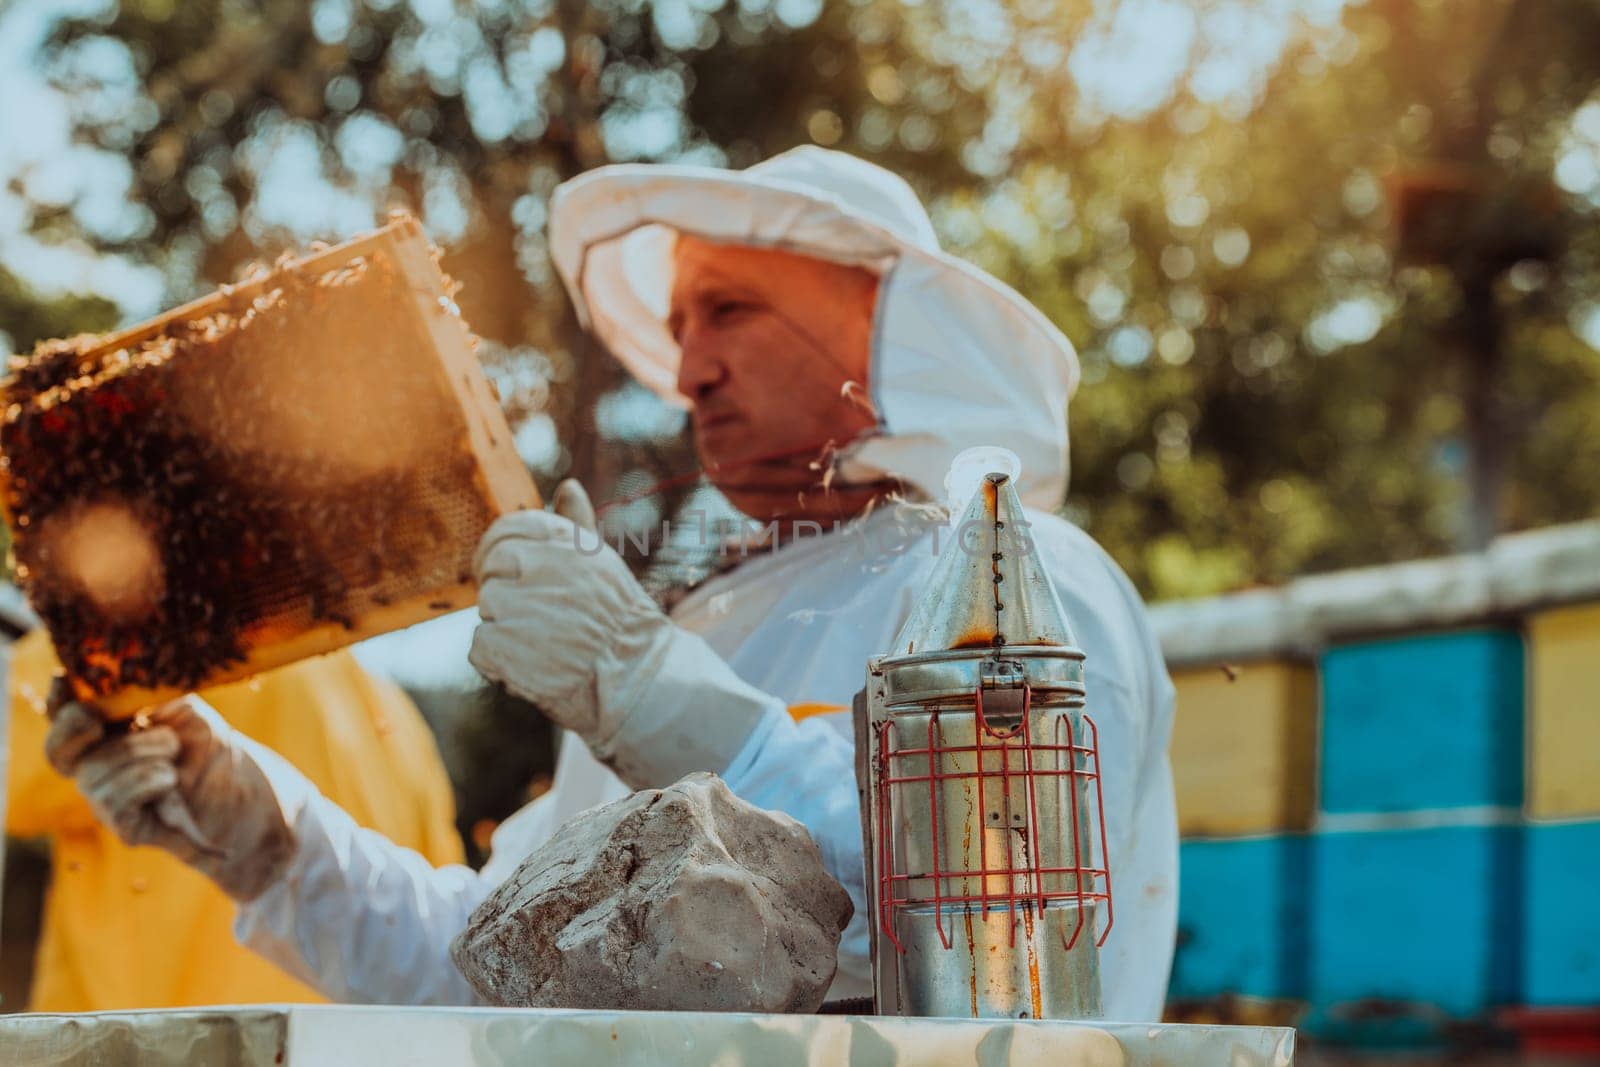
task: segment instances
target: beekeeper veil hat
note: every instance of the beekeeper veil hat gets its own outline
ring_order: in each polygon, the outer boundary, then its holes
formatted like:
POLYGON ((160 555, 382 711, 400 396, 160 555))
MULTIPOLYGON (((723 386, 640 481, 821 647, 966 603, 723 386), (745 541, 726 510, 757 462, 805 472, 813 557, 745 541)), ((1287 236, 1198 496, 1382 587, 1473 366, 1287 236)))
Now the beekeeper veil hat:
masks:
POLYGON ((954 455, 973 445, 1002 445, 1022 460, 1021 496, 1030 506, 1054 508, 1065 494, 1068 468, 1067 403, 1077 386, 1080 368, 1070 341, 1020 295, 972 265, 941 251, 930 218, 910 186, 893 173, 844 153, 803 146, 741 171, 678 165, 622 164, 595 169, 561 185, 551 201, 550 239, 554 261, 583 321, 638 380, 674 405, 688 406, 675 387, 681 354, 666 324, 673 281, 673 244, 679 232, 716 242, 777 249, 871 270, 880 276, 868 387, 880 420, 875 432, 845 448, 838 457, 840 478, 853 483, 896 475, 934 501, 942 498, 943 478, 954 455))

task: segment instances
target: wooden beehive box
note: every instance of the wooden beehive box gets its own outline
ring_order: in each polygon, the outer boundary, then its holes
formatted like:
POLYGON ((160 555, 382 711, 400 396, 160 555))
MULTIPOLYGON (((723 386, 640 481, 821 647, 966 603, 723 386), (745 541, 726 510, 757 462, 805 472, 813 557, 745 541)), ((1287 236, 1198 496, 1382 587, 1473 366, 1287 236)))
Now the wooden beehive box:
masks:
POLYGON ((48 627, 76 692, 116 714, 327 651, 475 603, 472 556, 486 526, 504 512, 540 503, 431 247, 414 219, 401 216, 379 231, 293 262, 118 334, 46 343, 0 384, 0 495, 11 531, 16 576, 48 627))

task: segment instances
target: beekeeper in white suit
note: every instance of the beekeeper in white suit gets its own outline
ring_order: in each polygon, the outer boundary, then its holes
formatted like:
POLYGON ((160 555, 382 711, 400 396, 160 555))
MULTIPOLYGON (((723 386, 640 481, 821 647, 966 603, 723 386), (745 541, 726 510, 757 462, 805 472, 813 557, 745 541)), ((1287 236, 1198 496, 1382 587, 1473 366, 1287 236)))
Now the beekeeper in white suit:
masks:
POLYGON ((1079 375, 1071 344, 1019 295, 939 249, 929 218, 909 186, 890 173, 843 154, 804 147, 743 171, 633 164, 603 168, 564 184, 553 200, 550 243, 581 318, 644 385, 690 410, 698 453, 711 481, 747 515, 778 530, 777 545, 704 582, 664 614, 615 554, 573 528, 593 515, 580 489, 563 487, 554 512, 523 512, 498 521, 478 552, 481 616, 470 659, 484 675, 535 703, 567 730, 552 791, 501 825, 486 869, 439 868, 354 823, 286 765, 231 731, 193 699, 155 710, 148 730, 104 740, 92 710, 69 704, 57 714, 50 755, 125 838, 171 848, 239 899, 239 939, 339 1001, 471 1003, 472 993, 449 959, 448 945, 478 903, 569 817, 635 787, 662 786, 693 770, 715 771, 745 800, 799 818, 858 907, 843 940, 833 998, 870 995, 860 836, 848 711, 870 655, 887 650, 935 556, 927 510, 898 506, 896 499, 941 501, 950 460, 970 445, 1002 445, 1017 454, 1034 538, 1087 656, 1087 686, 1100 737, 1116 924, 1102 952, 1105 1012, 1113 1020, 1159 1019, 1174 945, 1177 883, 1175 811, 1167 755, 1173 692, 1137 593, 1090 537, 1049 513, 1067 490, 1066 407, 1079 375), (214 848, 199 849, 150 813, 177 797, 214 848))

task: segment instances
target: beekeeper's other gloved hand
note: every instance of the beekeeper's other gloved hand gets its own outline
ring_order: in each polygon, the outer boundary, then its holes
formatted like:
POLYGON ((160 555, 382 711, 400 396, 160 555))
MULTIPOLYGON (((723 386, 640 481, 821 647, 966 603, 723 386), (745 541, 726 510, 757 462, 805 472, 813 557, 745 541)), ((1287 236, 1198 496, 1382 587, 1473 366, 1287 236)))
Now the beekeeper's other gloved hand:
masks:
POLYGON ((46 741, 46 758, 59 773, 73 778, 97 817, 126 844, 159 846, 207 876, 235 900, 245 902, 254 899, 285 871, 296 847, 285 810, 263 764, 272 766, 279 781, 311 787, 291 767, 231 729, 211 707, 193 695, 149 709, 128 725, 108 723, 93 707, 73 701, 60 683, 51 693, 51 726, 46 741))
POLYGON ((539 707, 559 725, 575 732, 633 788, 662 787, 695 770, 723 772, 766 714, 783 712, 783 703, 747 685, 702 639, 674 625, 637 583, 618 554, 600 540, 589 498, 575 480, 558 487, 551 512, 527 510, 500 518, 486 533, 476 555, 480 616, 469 657, 479 673, 539 707))

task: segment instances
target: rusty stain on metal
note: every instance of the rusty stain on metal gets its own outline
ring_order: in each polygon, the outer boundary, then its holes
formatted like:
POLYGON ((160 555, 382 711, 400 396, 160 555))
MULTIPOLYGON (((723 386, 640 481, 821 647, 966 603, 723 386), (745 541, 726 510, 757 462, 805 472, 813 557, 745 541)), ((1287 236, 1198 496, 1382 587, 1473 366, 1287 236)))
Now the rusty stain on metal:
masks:
POLYGON ((1002 598, 1002 585, 1004 578, 1001 566, 1006 557, 1000 548, 1000 531, 1003 526, 998 517, 998 486, 1005 478, 992 474, 984 480, 985 498, 989 517, 993 525, 994 539, 994 549, 991 554, 992 590, 995 621, 992 643, 997 649, 1005 645, 1004 627, 1002 622, 1005 605, 1002 598))
POLYGON ((1033 916, 1031 908, 1024 906, 1022 914, 1026 937, 1026 951, 1032 1012, 1032 1018, 1043 1019, 1043 1003, 1041 991, 1040 971, 1036 945, 1033 916))
POLYGON ((972 1018, 979 1018, 977 969, 976 954, 976 943, 973 932, 972 910, 966 909, 964 915, 970 964, 969 979, 972 1018))
POLYGON ((997 637, 992 627, 979 627, 964 632, 949 646, 950 650, 957 650, 977 648, 987 648, 993 646, 997 643, 997 637))
POLYGON ((963 828, 963 863, 971 866, 971 846, 972 828, 975 821, 972 785, 970 779, 962 779, 962 788, 967 804, 967 817, 964 821, 963 828))

